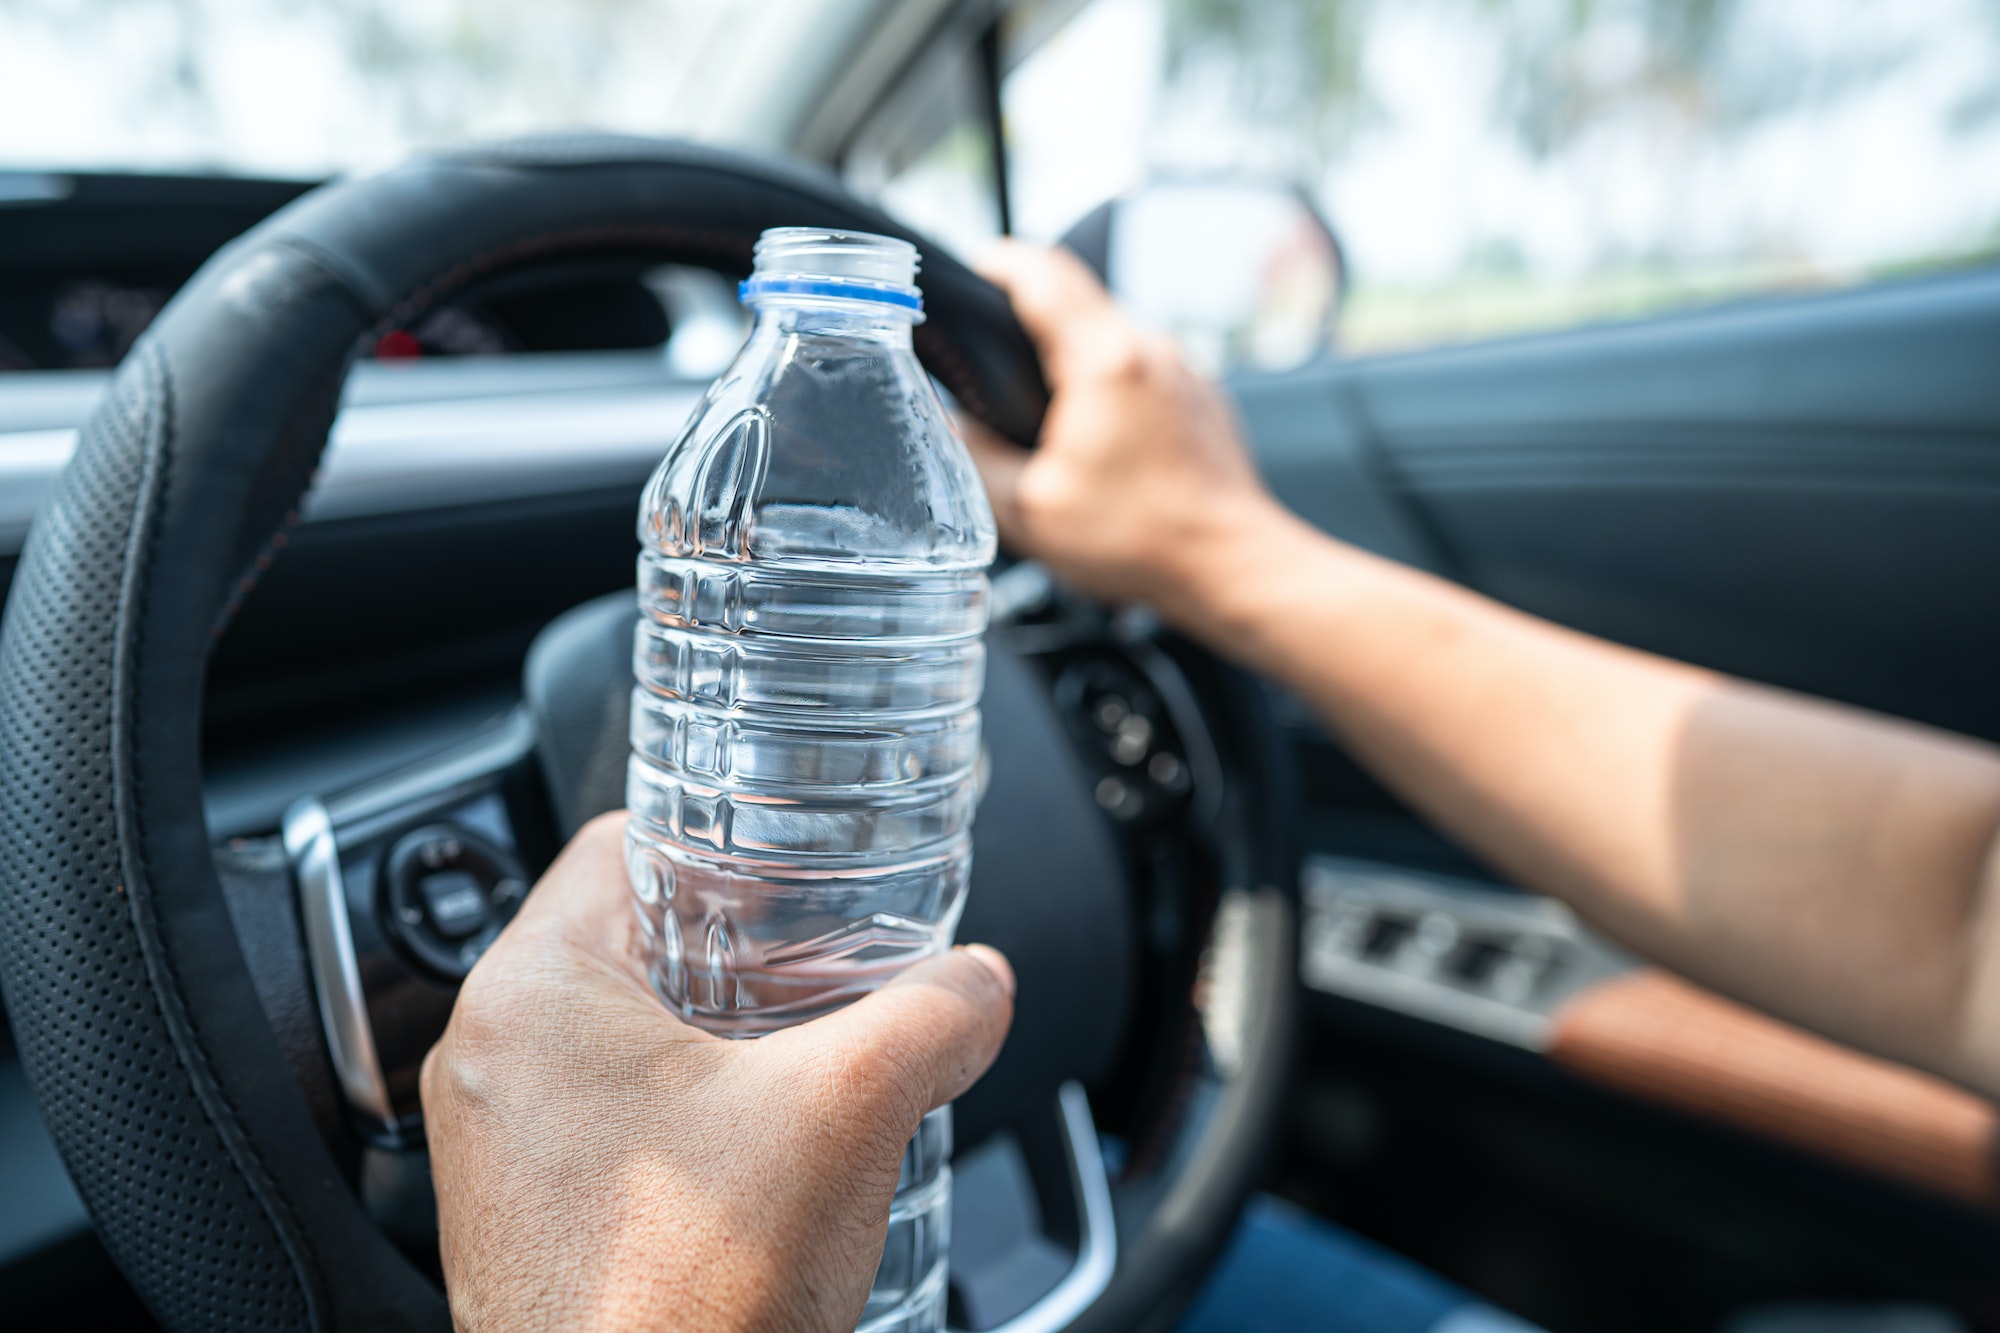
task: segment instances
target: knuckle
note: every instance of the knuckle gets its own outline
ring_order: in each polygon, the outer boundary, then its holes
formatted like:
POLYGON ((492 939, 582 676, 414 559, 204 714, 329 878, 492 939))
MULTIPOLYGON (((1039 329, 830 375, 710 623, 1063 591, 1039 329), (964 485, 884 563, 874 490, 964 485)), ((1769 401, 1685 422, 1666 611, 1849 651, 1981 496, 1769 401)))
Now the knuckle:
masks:
POLYGON ((419 1100, 428 1111, 436 1105, 443 1090, 439 1085, 439 1080, 443 1078, 445 1063, 449 1058, 447 1053, 449 1037, 444 1038, 427 1053, 419 1068, 419 1100))
POLYGON ((428 1118, 436 1118, 441 1125, 453 1121, 456 1113, 470 1103, 477 1103, 486 1084, 475 1057, 469 1058, 450 1032, 427 1056, 420 1069, 419 1089, 420 1101, 428 1118))
POLYGON ((1145 336, 1128 326, 1106 336, 1100 351, 1101 360, 1099 371, 1102 378, 1109 382, 1128 385, 1145 383, 1152 376, 1154 355, 1145 336))

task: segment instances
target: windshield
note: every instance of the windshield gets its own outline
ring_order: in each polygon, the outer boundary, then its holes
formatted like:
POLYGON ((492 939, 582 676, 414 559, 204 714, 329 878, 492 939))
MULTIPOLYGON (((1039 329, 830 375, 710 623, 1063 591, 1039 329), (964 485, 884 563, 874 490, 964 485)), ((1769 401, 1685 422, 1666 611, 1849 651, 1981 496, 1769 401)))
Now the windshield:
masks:
POLYGON ((310 179, 387 162, 427 145, 575 127, 716 137, 705 111, 720 98, 760 26, 795 13, 792 6, 716 0, 65 0, 0 0, 0 168, 191 170, 310 179))

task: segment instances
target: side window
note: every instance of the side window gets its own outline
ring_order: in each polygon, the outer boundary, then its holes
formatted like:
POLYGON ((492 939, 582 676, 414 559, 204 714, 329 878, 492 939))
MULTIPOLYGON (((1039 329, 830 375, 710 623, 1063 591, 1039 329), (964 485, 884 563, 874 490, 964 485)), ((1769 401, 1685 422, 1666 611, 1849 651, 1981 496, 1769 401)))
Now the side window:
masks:
POLYGON ((1010 13, 1010 70, 1002 90, 1014 220, 1022 235, 1051 240, 1098 202, 1151 176, 1246 173, 1295 180, 1312 194, 1342 239, 1351 277, 1339 340, 1349 352, 1404 348, 1614 319, 1750 295, 1855 284, 2000 257, 2000 12, 1978 0, 1883 5, 1875 0, 1552 3, 1528 0, 1091 0, 1081 5, 1049 0, 1010 13))
POLYGON ((926 235, 933 236, 962 256, 972 256, 1004 229, 1003 206, 999 195, 986 54, 978 41, 969 37, 934 48, 863 124, 843 155, 843 175, 851 188, 926 235))

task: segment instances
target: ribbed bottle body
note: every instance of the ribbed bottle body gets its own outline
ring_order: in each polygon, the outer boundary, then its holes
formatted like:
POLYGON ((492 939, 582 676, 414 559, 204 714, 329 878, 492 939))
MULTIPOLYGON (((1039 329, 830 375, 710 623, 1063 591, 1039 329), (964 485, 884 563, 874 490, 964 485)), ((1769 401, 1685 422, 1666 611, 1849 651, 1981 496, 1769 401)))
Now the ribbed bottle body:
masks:
POLYGON ((632 877, 651 954, 654 984, 668 1005, 690 1022, 725 1035, 752 1035, 807 1020, 869 991, 914 960, 949 946, 963 903, 970 863, 970 825, 976 802, 985 579, 977 572, 758 571, 646 552, 643 557, 628 793, 632 877), (711 594, 722 619, 704 620, 699 601, 711 594), (894 634, 856 633, 863 624, 893 628, 894 634), (783 608, 764 621, 762 606, 783 608))

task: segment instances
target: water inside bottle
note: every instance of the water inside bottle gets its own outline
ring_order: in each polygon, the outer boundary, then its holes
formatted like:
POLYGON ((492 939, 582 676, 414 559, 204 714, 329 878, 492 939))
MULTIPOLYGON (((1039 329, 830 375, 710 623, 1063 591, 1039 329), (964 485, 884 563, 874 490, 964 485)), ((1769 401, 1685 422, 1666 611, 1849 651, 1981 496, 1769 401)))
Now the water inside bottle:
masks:
MULTIPOLYGON (((950 947, 969 880, 988 584, 995 535, 983 488, 910 341, 921 312, 915 248, 891 238, 799 229, 766 232, 744 298, 758 313, 748 343, 708 393, 648 484, 638 522, 642 546, 628 789, 628 863, 654 988, 682 1019, 724 1036, 751 1037, 814 1018, 873 990, 912 962, 950 947)), ((864 1329, 872 1333, 925 1333, 942 1327, 950 1191, 948 1107, 930 1116, 908 1152, 864 1329)))

